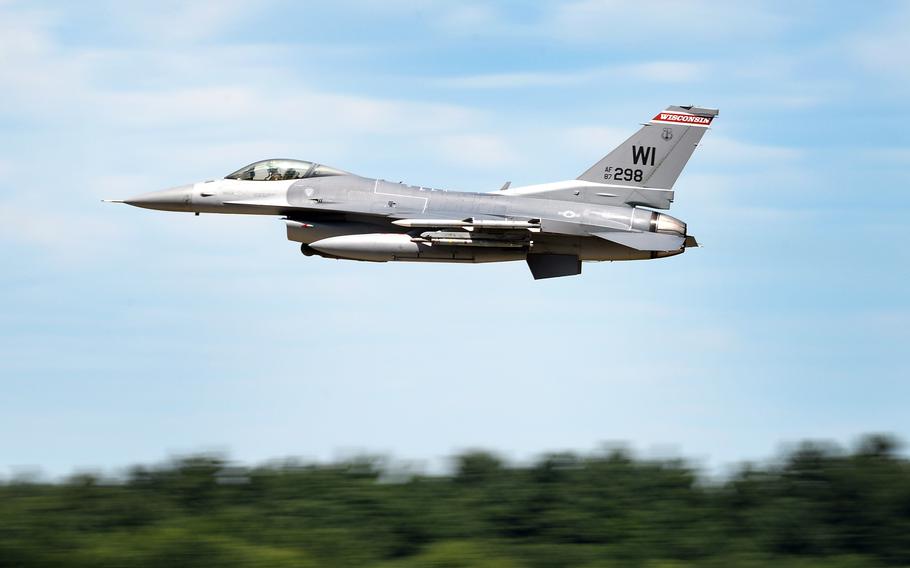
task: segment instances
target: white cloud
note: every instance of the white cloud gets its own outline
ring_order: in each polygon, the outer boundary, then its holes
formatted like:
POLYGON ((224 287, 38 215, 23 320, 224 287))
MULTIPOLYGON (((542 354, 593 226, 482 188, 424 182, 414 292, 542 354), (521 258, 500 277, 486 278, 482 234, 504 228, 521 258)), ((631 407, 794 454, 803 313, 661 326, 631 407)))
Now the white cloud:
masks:
POLYGON ((907 55, 910 50, 910 4, 904 2, 897 4, 897 8, 886 16, 875 26, 857 35, 854 39, 851 46, 850 55, 867 69, 882 75, 887 78, 896 78, 902 81, 910 78, 910 66, 907 61, 907 55))
POLYGON ((618 73, 633 78, 658 82, 680 83, 692 81, 704 77, 707 73, 707 66, 699 63, 680 61, 657 61, 623 66, 617 68, 618 73))
POLYGON ((903 340, 898 338, 904 338, 907 329, 910 328, 910 309, 900 309, 890 308, 876 310, 872 309, 854 314, 855 324, 867 330, 871 333, 876 333, 894 338, 895 342, 903 343, 903 340))
MULTIPOLYGON (((188 41, 179 30, 169 47, 155 50, 76 48, 62 46, 52 32, 56 19, 51 14, 25 9, 12 9, 0 21, 0 93, 0 112, 21 117, 24 112, 51 121, 81 122, 88 121, 118 127, 156 127, 175 126, 186 129, 211 123, 242 125, 254 132, 297 129, 320 133, 330 129, 341 135, 384 131, 388 135, 463 130, 480 115, 469 109, 456 105, 320 91, 293 70, 285 45, 213 46, 186 51, 188 41), (107 80, 123 74, 127 81, 107 80)), ((137 7, 140 15, 158 10, 160 18, 185 17, 188 27, 202 26, 212 10, 217 11, 216 28, 242 15, 250 6, 250 2, 231 2, 227 8, 194 2, 185 6, 180 2, 177 16, 157 7, 137 7)), ((130 4, 130 18, 137 17, 130 4)), ((153 30, 158 23, 145 23, 153 30)))
POLYGON ((148 175, 140 172, 128 173, 100 173, 92 179, 92 185, 87 191, 97 199, 112 199, 123 198, 162 188, 155 187, 155 181, 148 175))
POLYGON ((443 7, 433 18, 437 25, 442 28, 450 31, 464 33, 475 33, 479 30, 486 29, 497 25, 501 18, 492 7, 486 4, 457 3, 443 7))
POLYGON ((435 82, 442 87, 472 89, 516 89, 534 87, 556 87, 563 88, 584 85, 618 79, 631 79, 642 81, 664 83, 679 83, 693 81, 705 76, 708 71, 708 66, 702 63, 681 61, 653 61, 608 67, 604 67, 564 72, 540 71, 495 73, 442 78, 435 82))
POLYGON ((594 79, 600 72, 580 71, 567 73, 549 72, 517 72, 485 74, 443 78, 436 81, 438 85, 445 87, 473 89, 491 89, 537 87, 564 87, 587 83, 594 79))
POLYGON ((734 98, 725 98, 725 100, 737 106, 745 108, 750 107, 759 107, 766 108, 770 107, 789 110, 794 109, 798 110, 811 108, 822 104, 825 100, 823 96, 817 93, 809 94, 796 94, 763 93, 761 94, 752 94, 738 95, 734 98))
POLYGON ((440 140, 438 151, 442 160, 457 165, 475 169, 494 168, 514 164, 517 159, 517 155, 507 141, 499 136, 484 134, 462 134, 458 135, 443 136, 440 140))
POLYGON ((6 102, 4 111, 15 113, 19 104, 27 103, 31 106, 39 105, 44 99, 54 96, 79 76, 82 69, 81 61, 75 57, 64 58, 56 44, 50 30, 57 20, 50 13, 36 10, 16 10, 0 13, 0 59, 3 63, 0 67, 0 101, 6 102))
POLYGON ((657 0, 649 2, 622 2, 618 0, 581 0, 557 5, 547 26, 554 36, 569 42, 626 42, 630 40, 651 41, 654 37, 675 38, 684 42, 686 37, 697 38, 701 41, 721 40, 733 37, 764 37, 780 32, 786 21, 763 5, 716 2, 709 0, 691 0, 682 5, 672 0, 657 0))
MULTIPOLYGON (((0 33, 0 114, 25 120, 49 133, 57 143, 39 150, 19 143, 16 158, 6 157, 0 165, 0 174, 11 170, 13 162, 20 171, 44 171, 50 161, 70 175, 68 184, 47 184, 38 179, 28 191, 11 191, 0 210, 0 241, 48 252, 47 258, 66 263, 75 258, 84 259, 103 249, 112 254, 127 247, 119 236, 124 223, 96 200, 103 198, 122 198, 185 181, 221 174, 252 160, 275 155, 310 156, 321 161, 345 153, 345 149, 379 132, 391 145, 412 143, 414 139, 438 140, 463 150, 452 159, 473 153, 475 166, 511 159, 507 144, 494 138, 469 134, 484 117, 480 112, 458 105, 317 90, 280 65, 290 65, 286 46, 213 46, 185 49, 192 41, 176 30, 172 45, 159 49, 83 48, 64 45, 55 33, 56 16, 15 5, 3 6, 0 33), (35 202, 54 198, 55 210, 35 202)), ((208 8, 193 4, 188 19, 200 25, 208 8)), ((228 12, 241 13, 245 3, 236 3, 228 12)), ((228 15, 216 25, 230 26, 228 15)))
POLYGON ((541 26, 548 30, 553 36, 568 42, 625 42, 631 39, 650 41, 655 37, 668 38, 680 38, 681 42, 687 37, 696 38, 700 41, 719 41, 734 37, 760 37, 780 31, 786 21, 782 16, 759 4, 728 3, 709 0, 690 0, 684 4, 671 0, 655 0, 648 2, 628 2, 617 0, 580 0, 556 5, 550 18, 545 18, 541 26))
MULTIPOLYGON (((163 127, 176 126, 184 129, 214 123, 248 127, 250 132, 298 129, 313 133, 330 129, 337 133, 384 132, 390 135, 445 130, 458 130, 478 118, 478 113, 456 105, 378 98, 318 91, 292 82, 276 89, 270 82, 251 82, 244 79, 248 74, 233 68, 216 75, 234 77, 230 80, 212 80, 201 86, 183 86, 178 71, 168 68, 167 62, 173 54, 166 52, 150 67, 164 76, 173 75, 172 88, 128 88, 98 84, 92 79, 99 68, 110 64, 118 56, 94 51, 90 53, 63 53, 51 46, 26 52, 16 48, 3 54, 10 63, 0 67, 0 86, 5 91, 0 97, 7 100, 6 111, 20 116, 24 111, 46 119, 58 119, 68 122, 90 120, 117 127, 163 127)), ((252 55, 262 56, 262 48, 252 48, 252 55)))
POLYGON ((771 164, 778 164, 784 162, 791 163, 804 157, 804 152, 796 148, 753 144, 715 134, 709 131, 699 146, 698 152, 703 156, 699 159, 730 165, 735 165, 739 166, 748 165, 764 168, 771 164))
POLYGON ((865 161, 872 161, 880 164, 883 163, 901 167, 905 167, 910 161, 910 147, 902 147, 859 148, 857 151, 860 157, 865 161))
POLYGON ((557 134, 557 139, 562 140, 562 145, 568 153, 589 154, 598 154, 603 155, 617 146, 634 133, 636 129, 632 126, 624 128, 605 126, 584 126, 582 127, 571 127, 563 130, 557 134))
MULTIPOLYGON (((692 38, 699 42, 719 42, 734 39, 763 39, 781 33, 794 19, 789 11, 776 9, 767 3, 747 4, 723 2, 716 0, 690 0, 683 5, 673 0, 653 0, 646 2, 629 2, 621 0, 578 0, 566 2, 544 2, 521 7, 523 17, 517 18, 485 3, 468 3, 427 2, 420 4, 420 10, 427 12, 426 20, 438 30, 453 36, 516 39, 554 40, 571 44, 621 44, 626 46, 632 43, 653 45, 656 36, 666 45, 672 46, 671 38, 692 38)), ((396 1, 391 4, 397 8, 414 5, 396 1)))
POLYGON ((220 0, 216 2, 205 0, 161 0, 151 3, 111 1, 105 7, 106 13, 117 22, 119 27, 134 37, 138 35, 141 41, 159 44, 167 44, 175 42, 188 43, 197 43, 223 34, 242 23, 244 19, 256 11, 269 10, 274 2, 249 0, 220 0))
POLYGON ((103 249, 108 250, 111 244, 121 242, 122 236, 117 225, 100 221, 96 216, 90 215, 69 213, 56 213, 45 208, 37 215, 38 208, 0 204, 0 242, 18 243, 38 248, 53 255, 54 259, 62 261, 69 264, 87 259, 103 249))
POLYGON ((147 127, 204 125, 208 123, 229 124, 248 127, 250 132, 304 130, 309 133, 354 133, 383 132, 393 136, 398 134, 459 129, 477 118, 477 114, 466 108, 450 105, 320 92, 302 88, 293 88, 285 92, 273 92, 268 89, 233 84, 229 85, 156 91, 104 91, 84 93, 84 103, 104 118, 105 122, 123 125, 147 127))

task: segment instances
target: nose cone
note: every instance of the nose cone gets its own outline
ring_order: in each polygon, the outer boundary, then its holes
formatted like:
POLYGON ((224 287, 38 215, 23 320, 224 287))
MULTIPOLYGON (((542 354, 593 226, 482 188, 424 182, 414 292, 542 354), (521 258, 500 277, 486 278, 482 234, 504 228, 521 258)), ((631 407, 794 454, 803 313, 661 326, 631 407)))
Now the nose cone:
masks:
POLYGON ((160 210, 171 211, 191 211, 191 201, 193 185, 185 185, 164 190, 146 193, 129 199, 124 200, 124 203, 138 207, 160 210))

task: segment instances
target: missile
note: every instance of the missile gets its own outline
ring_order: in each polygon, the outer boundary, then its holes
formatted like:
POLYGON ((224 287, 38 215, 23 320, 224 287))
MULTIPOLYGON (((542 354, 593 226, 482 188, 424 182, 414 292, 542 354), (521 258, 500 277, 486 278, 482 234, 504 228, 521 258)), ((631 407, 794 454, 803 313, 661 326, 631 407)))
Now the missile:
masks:
POLYGON ((392 221, 392 224, 403 227, 410 228, 438 228, 461 227, 468 227, 472 224, 470 219, 463 220, 451 219, 403 219, 392 221))
POLYGON ((462 220, 454 219, 404 219, 393 221, 392 223, 399 226, 409 228, 447 228, 466 227, 499 229, 527 229, 538 228, 540 225, 540 219, 531 219, 527 221, 467 218, 462 220))

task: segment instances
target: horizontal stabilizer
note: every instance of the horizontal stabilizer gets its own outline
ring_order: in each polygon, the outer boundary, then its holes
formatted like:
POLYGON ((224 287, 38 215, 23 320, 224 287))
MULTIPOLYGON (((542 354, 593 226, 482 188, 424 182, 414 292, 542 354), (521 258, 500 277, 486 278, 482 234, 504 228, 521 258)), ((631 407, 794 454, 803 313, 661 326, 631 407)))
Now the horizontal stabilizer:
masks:
POLYGON ((660 209, 669 209, 674 197, 674 192, 670 190, 628 186, 579 180, 568 181, 519 187, 500 190, 499 194, 538 198, 571 201, 596 204, 620 206, 642 206, 660 209))
POLYGON ((642 251, 675 251, 680 249, 685 241, 685 238, 680 236, 667 234, 646 232, 634 232, 606 231, 604 232, 593 233, 593 235, 606 240, 617 243, 630 248, 642 251))
POLYGON ((533 253, 527 255, 527 263, 535 280, 557 277, 576 275, 581 274, 581 262, 578 256, 561 254, 537 254, 533 253))

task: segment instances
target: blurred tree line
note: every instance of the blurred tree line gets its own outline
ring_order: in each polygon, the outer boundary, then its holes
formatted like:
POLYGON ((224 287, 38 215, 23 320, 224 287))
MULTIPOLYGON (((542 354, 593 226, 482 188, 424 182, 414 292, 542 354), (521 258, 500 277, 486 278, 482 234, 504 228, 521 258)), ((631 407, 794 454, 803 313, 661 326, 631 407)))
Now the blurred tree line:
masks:
POLYGON ((212 455, 182 458, 157 467, 136 467, 119 480, 83 474, 56 484, 18 478, 0 485, 0 566, 212 566, 225 567, 264 566, 413 568, 424 567, 644 567, 665 568, 747 566, 819 567, 910 566, 910 462, 897 453, 895 440, 876 435, 865 439, 850 453, 828 444, 803 443, 776 461, 762 465, 745 465, 722 480, 710 480, 682 460, 642 460, 619 448, 590 455, 550 454, 527 466, 509 465, 491 453, 473 452, 457 456, 452 475, 409 474, 388 466, 382 459, 361 458, 328 466, 290 461, 246 469, 212 455))

